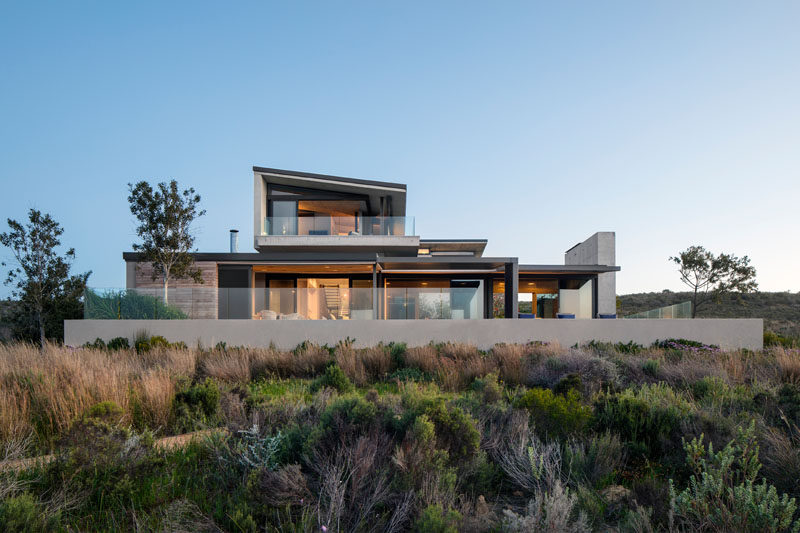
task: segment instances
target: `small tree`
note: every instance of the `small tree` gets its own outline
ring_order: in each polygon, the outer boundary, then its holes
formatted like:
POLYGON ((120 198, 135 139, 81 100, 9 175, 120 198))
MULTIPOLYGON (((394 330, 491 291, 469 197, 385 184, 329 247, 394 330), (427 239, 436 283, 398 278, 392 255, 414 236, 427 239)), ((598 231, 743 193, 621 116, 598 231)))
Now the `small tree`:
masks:
POLYGON ((183 279, 190 278, 199 283, 203 283, 200 270, 194 267, 194 261, 190 253, 194 244, 194 238, 191 232, 191 225, 194 219, 205 214, 205 210, 197 210, 201 197, 191 188, 179 192, 177 181, 171 180, 169 184, 161 181, 155 189, 144 180, 133 185, 129 183, 129 196, 130 210, 139 223, 135 231, 142 240, 141 244, 133 244, 133 249, 141 254, 141 261, 152 263, 152 280, 161 278, 164 291, 164 303, 168 302, 168 285, 170 279, 183 279))
POLYGON ((63 336, 63 330, 57 331, 62 326, 64 318, 76 318, 81 312, 80 298, 86 286, 87 280, 91 272, 70 276, 69 271, 76 252, 71 247, 62 257, 56 250, 61 244, 60 237, 63 233, 61 226, 47 214, 30 208, 28 224, 24 226, 15 220, 7 219, 10 231, 0 234, 0 243, 12 250, 16 265, 9 269, 5 283, 14 286, 13 297, 20 300, 11 313, 16 336, 32 340, 38 338, 42 348, 48 336, 59 338, 63 336))
POLYGON ((756 272, 747 256, 739 258, 734 255, 724 254, 715 255, 701 246, 691 246, 677 256, 669 259, 679 266, 679 270, 681 281, 692 289, 692 318, 695 318, 699 308, 713 298, 718 298, 722 293, 733 292, 747 293, 757 291, 757 284, 755 280, 756 272))

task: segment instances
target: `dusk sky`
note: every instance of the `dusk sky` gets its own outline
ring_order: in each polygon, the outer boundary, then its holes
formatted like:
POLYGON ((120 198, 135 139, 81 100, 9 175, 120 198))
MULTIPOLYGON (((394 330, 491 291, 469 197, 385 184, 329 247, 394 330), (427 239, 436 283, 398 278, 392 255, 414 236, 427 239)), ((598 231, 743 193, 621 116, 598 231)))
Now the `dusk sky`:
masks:
POLYGON ((144 179, 154 182, 172 178, 199 191, 208 214, 196 224, 199 251, 227 251, 229 228, 240 228, 240 250, 252 251, 253 165, 407 183, 409 214, 422 238, 487 238, 486 256, 518 256, 521 263, 562 263, 564 251, 599 230, 617 232, 618 293, 683 288, 668 257, 694 244, 752 258, 761 291, 800 291, 800 2, 275 2, 4 2, 0 6, 0 231, 6 231, 6 218, 24 219, 31 206, 51 214, 65 227, 64 243, 76 249, 75 271, 92 270, 91 287, 122 287, 126 281, 122 254, 135 242, 134 221, 127 204, 127 183, 144 179))

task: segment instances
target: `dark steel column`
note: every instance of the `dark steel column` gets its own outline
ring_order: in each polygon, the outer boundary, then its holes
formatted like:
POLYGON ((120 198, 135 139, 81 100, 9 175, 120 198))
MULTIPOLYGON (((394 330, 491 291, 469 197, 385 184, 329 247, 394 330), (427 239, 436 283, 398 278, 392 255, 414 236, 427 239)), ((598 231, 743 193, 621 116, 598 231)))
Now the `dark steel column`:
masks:
POLYGON ((518 318, 518 289, 519 267, 517 262, 505 263, 504 273, 505 293, 505 311, 504 313, 506 318, 518 318))
POLYGON ((373 263, 372 282, 372 304, 373 308, 372 313, 373 319, 379 319, 378 298, 378 287, 377 266, 377 262, 373 263))

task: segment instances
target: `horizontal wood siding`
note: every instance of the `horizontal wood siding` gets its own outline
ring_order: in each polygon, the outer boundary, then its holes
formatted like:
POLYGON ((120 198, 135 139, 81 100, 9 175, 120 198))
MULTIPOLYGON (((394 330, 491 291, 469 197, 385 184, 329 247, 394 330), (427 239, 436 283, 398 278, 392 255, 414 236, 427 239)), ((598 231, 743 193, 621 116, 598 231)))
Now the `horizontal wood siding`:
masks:
MULTIPOLYGON (((199 261, 194 264, 200 270, 203 283, 198 283, 191 279, 177 279, 171 278, 168 285, 169 289, 169 304, 181 309, 189 318, 200 319, 216 319, 218 315, 218 274, 217 263, 212 261, 199 261)), ((153 289, 153 294, 160 297, 163 293, 155 290, 164 288, 160 278, 152 279, 153 268, 151 263, 136 263, 135 288, 140 289, 153 289)))

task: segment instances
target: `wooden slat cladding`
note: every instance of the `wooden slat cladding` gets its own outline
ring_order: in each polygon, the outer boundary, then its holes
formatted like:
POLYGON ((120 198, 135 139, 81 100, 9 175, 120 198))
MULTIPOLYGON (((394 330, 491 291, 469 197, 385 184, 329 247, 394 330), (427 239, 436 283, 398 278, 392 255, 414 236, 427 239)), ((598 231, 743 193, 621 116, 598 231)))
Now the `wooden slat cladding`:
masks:
MULTIPOLYGON (((212 261, 199 261, 194 264, 201 272, 203 283, 198 283, 191 279, 177 279, 171 278, 169 284, 169 304, 181 309, 189 318, 200 319, 218 319, 218 276, 217 263, 212 261)), ((137 263, 135 278, 135 288, 140 289, 161 289, 163 285, 160 279, 152 280, 152 263, 137 263)), ((154 291, 154 294, 161 294, 154 291)))

